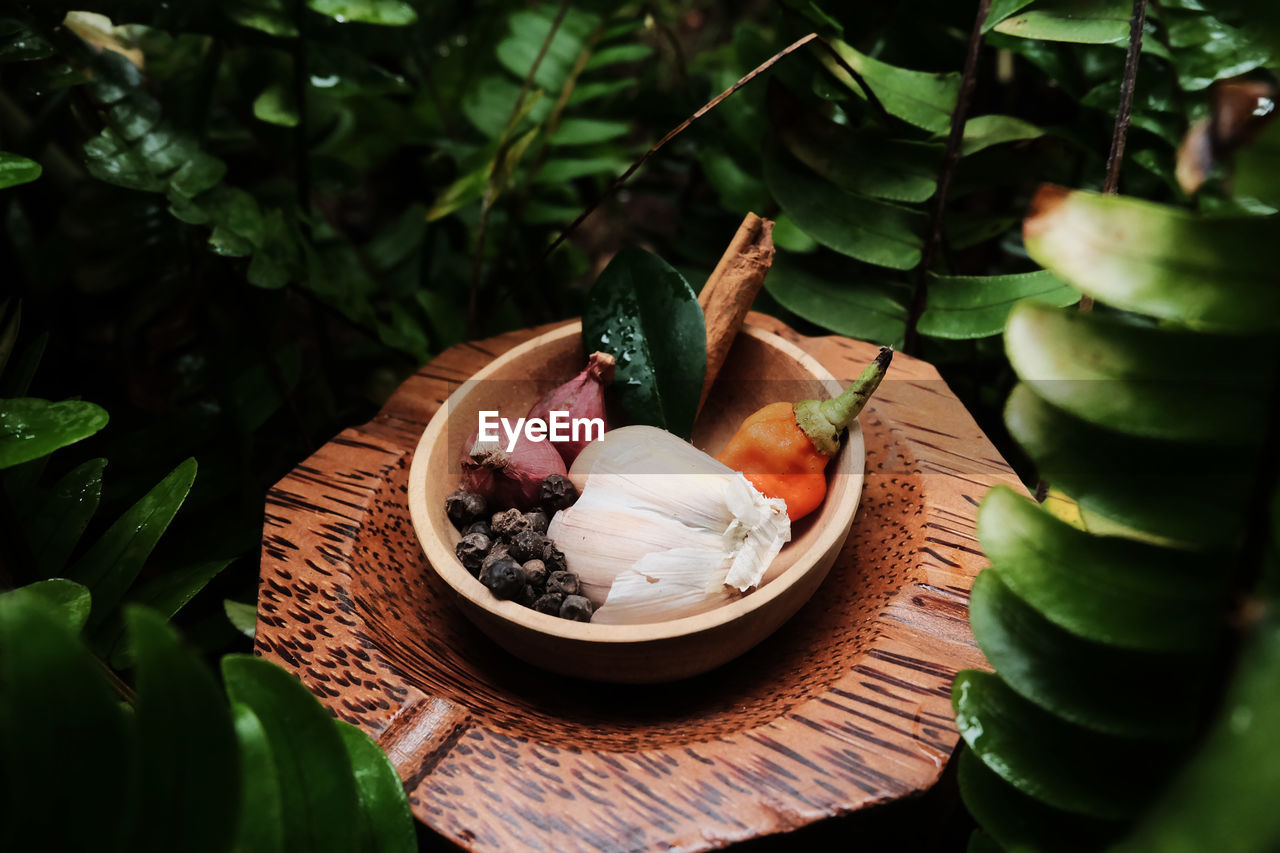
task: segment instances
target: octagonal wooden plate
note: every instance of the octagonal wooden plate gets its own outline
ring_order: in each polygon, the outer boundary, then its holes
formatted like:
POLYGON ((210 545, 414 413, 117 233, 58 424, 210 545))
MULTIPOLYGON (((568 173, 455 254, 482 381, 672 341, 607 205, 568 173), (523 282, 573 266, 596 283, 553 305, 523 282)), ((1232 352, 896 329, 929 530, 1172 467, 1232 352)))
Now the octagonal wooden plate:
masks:
MULTIPOLYGON (((639 687, 604 685, 550 675, 507 655, 467 622, 425 560, 409 520, 406 502, 408 461, 425 424, 454 388, 497 355, 551 326, 451 348, 406 381, 372 422, 342 433, 280 481, 267 496, 256 643, 258 652, 295 672, 335 714, 376 737, 400 771, 417 818, 466 848, 493 850, 702 850, 793 828, 924 791, 938 779, 957 742, 948 695, 956 671, 984 664, 967 627, 967 599, 974 575, 985 564, 973 535, 977 506, 989 487, 1019 481, 930 365, 901 355, 862 418, 868 462, 862 500, 849 540, 818 594, 774 635, 742 657, 710 673, 675 684, 639 687)), ((804 338, 772 318, 753 313, 747 321, 793 340, 845 382, 876 354, 876 346, 839 338, 804 338)))

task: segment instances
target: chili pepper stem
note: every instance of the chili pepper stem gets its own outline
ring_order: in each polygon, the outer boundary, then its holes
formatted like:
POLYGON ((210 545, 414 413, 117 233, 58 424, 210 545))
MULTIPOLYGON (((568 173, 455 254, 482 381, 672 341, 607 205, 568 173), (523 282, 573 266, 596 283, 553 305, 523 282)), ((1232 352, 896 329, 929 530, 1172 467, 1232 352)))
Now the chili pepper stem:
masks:
POLYGON ((842 432, 853 423, 886 374, 893 355, 893 349, 883 346, 878 355, 840 395, 825 401, 805 400, 795 404, 796 421, 812 442, 816 450, 828 456, 833 456, 839 450, 842 432))

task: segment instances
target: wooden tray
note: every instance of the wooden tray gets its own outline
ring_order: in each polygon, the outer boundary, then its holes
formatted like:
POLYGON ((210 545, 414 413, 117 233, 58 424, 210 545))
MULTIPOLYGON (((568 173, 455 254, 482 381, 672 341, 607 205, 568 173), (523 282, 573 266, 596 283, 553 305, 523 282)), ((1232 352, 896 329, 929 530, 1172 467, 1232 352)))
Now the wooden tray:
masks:
MULTIPOLYGON (((787 625, 745 656, 704 676, 665 686, 607 686, 549 675, 506 655, 463 618, 421 553, 405 504, 409 459, 425 424, 454 388, 497 355, 553 325, 450 348, 404 383, 372 422, 341 433, 277 484, 266 500, 256 651, 295 672, 335 714, 376 737, 400 771, 417 818, 466 848, 512 850, 702 850, 803 825, 921 792, 937 781, 958 740, 948 697, 957 670, 984 665, 966 623, 972 577, 985 564, 973 535, 977 506, 990 485, 1019 481, 929 364, 900 355, 861 420, 867 444, 867 479, 853 532, 821 590, 787 625)), ((772 318, 752 313, 747 322, 787 336, 847 382, 875 355, 876 347, 844 338, 805 338, 772 318)))

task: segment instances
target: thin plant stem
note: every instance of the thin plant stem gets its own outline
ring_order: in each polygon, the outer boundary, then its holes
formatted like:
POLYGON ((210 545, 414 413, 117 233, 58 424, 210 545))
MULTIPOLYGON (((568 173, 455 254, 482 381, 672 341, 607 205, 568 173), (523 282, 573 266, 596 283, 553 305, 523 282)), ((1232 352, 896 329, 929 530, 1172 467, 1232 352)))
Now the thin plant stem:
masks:
MULTIPOLYGON (((1130 22, 1130 36, 1120 90, 1120 97, 1106 164, 1106 173, 1103 186, 1103 193, 1117 194, 1120 174, 1129 128, 1131 124, 1133 102, 1146 18, 1147 0, 1134 0, 1130 22)), ((1094 301, 1091 296, 1083 295, 1079 304, 1079 311, 1086 313, 1093 311, 1094 301)))
POLYGON ((926 240, 922 248, 915 289, 905 331, 904 352, 914 353, 918 345, 918 323, 927 305, 928 276, 942 244, 944 236, 944 216, 950 188, 956 167, 961 157, 964 132, 968 112, 975 87, 984 25, 988 15, 991 0, 980 0, 968 42, 966 56, 956 104, 951 116, 950 130, 930 215, 926 240))

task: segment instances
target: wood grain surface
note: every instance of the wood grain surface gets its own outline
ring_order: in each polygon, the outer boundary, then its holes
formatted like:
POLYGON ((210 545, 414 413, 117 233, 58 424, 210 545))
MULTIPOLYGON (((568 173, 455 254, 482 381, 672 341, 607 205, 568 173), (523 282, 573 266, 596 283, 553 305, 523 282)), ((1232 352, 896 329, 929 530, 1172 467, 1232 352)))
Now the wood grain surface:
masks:
MULTIPOLYGON (((465 620, 422 555, 405 506, 409 458, 428 419, 457 385, 499 354, 552 325, 450 348, 404 383, 370 424, 344 431, 277 484, 266 500, 256 651, 292 670, 337 715, 375 736, 399 769, 416 816, 441 835, 469 849, 493 850, 612 851, 715 848, 920 793, 937 781, 957 742, 949 701, 950 684, 959 669, 985 665, 967 626, 967 603, 973 577, 985 563, 973 534, 977 506, 989 487, 1019 481, 929 364, 900 355, 861 419, 867 446, 867 478, 855 525, 835 567, 812 601, 768 640, 731 664, 682 683, 646 687, 607 686, 548 674, 508 656, 465 620)), ((847 383, 876 354, 876 346, 837 337, 805 338, 772 318, 752 313, 747 322, 787 336, 847 383)))

